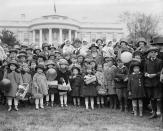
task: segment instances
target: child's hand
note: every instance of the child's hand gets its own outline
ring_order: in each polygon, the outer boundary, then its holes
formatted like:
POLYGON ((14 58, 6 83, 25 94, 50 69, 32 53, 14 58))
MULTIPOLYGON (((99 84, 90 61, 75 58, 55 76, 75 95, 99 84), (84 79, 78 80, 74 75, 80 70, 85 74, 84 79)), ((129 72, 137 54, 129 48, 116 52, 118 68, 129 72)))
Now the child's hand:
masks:
POLYGON ((115 81, 119 82, 121 80, 118 78, 114 78, 115 81))
POLYGON ((128 81, 128 77, 127 76, 124 80, 124 82, 128 81))
POLYGON ((76 78, 76 76, 73 76, 73 78, 76 78))
POLYGON ((71 76, 68 78, 72 79, 74 77, 71 76))
POLYGON ((145 73, 145 77, 149 77, 149 74, 147 73, 145 73))

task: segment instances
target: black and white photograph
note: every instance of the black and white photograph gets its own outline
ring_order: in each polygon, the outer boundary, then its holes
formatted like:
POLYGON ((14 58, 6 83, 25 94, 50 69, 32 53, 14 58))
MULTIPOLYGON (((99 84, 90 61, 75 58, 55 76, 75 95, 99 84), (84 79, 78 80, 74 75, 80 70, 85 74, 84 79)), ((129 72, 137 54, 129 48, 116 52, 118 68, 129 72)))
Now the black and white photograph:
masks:
POLYGON ((163 0, 0 0, 0 100, 0 131, 163 131, 163 0))

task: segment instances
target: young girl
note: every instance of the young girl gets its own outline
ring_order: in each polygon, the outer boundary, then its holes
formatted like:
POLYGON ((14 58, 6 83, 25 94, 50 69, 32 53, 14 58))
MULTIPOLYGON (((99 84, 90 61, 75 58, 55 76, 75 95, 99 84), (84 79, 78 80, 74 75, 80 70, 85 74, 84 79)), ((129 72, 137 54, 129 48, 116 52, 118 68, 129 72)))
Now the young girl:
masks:
POLYGON ((36 60, 31 60, 30 63, 30 73, 33 80, 33 77, 36 72, 36 67, 37 63, 36 60))
POLYGON ((53 61, 52 60, 48 60, 46 65, 47 67, 46 75, 48 83, 49 82, 54 82, 51 84, 49 83, 48 86, 49 86, 48 95, 46 97, 46 103, 47 107, 49 104, 49 100, 52 100, 51 101, 51 105, 53 108, 54 102, 54 97, 57 92, 58 94, 58 88, 57 90, 58 85, 57 87, 58 81, 56 81, 57 73, 56 69, 54 69, 54 65, 55 66, 53 61), (49 98, 50 96, 50 99, 49 98))
POLYGON ((37 110, 39 109, 39 105, 40 103, 40 108, 44 109, 42 108, 44 108, 43 102, 43 98, 44 94, 46 96, 48 93, 48 86, 46 77, 44 73, 44 65, 40 65, 42 64, 38 65, 37 64, 36 71, 36 72, 33 78, 33 87, 32 92, 34 96, 35 100, 36 111, 37 110))
POLYGON ((101 107, 104 107, 104 97, 106 94, 106 87, 104 85, 104 77, 103 66, 102 65, 98 65, 97 67, 97 71, 96 71, 95 75, 97 78, 98 85, 97 88, 98 95, 97 98, 97 103, 99 109, 101 104, 101 107))
POLYGON ((15 110, 18 111, 18 99, 16 97, 16 93, 19 85, 22 85, 23 81, 22 83, 22 78, 20 73, 16 71, 18 70, 16 70, 18 67, 18 65, 16 60, 12 60, 8 65, 9 69, 6 73, 5 71, 4 78, 9 79, 11 83, 11 87, 8 93, 4 94, 6 95, 9 108, 8 111, 11 111, 12 109, 12 102, 14 99, 14 102, 15 110))
POLYGON ((31 76, 29 67, 27 63, 24 63, 22 69, 21 73, 22 77, 23 83, 28 83, 29 84, 29 88, 28 92, 29 94, 33 92, 31 91, 32 83, 32 76, 31 76))
POLYGON ((108 93, 110 100, 110 106, 113 110, 113 108, 116 109, 117 107, 117 98, 114 79, 115 78, 116 66, 114 64, 114 59, 111 57, 109 57, 107 63, 104 63, 105 68, 104 72, 105 82, 104 82, 106 87, 108 91, 108 93))
POLYGON ((133 72, 130 76, 129 74, 128 85, 129 96, 130 96, 132 100, 132 104, 134 112, 134 116, 137 116, 137 109, 139 106, 139 114, 142 118, 143 114, 142 115, 143 111, 143 103, 142 98, 145 97, 144 89, 143 80, 143 75, 140 71, 141 65, 139 62, 136 62, 132 64, 131 69, 133 72))
POLYGON ((86 73, 84 77, 84 84, 82 92, 82 95, 85 99, 85 103, 86 109, 89 109, 88 105, 89 103, 89 99, 91 103, 91 108, 93 111, 94 107, 94 97, 98 96, 97 95, 97 88, 96 90, 97 82, 95 78, 95 81, 90 82, 92 83, 87 83, 88 80, 91 80, 89 79, 95 77, 96 79, 96 77, 93 73, 91 66, 90 67, 88 66, 86 70, 86 73))
POLYGON ((80 74, 80 67, 73 67, 72 70, 72 75, 70 77, 70 81, 72 90, 71 95, 73 98, 73 102, 74 106, 80 106, 80 99, 81 93, 80 95, 81 91, 81 87, 83 86, 83 80, 81 75, 80 74))
MULTIPOLYGON (((69 81, 70 73, 68 70, 68 64, 67 60, 63 59, 60 59, 59 62, 60 68, 57 74, 58 74, 57 76, 58 84, 58 88, 62 86, 63 86, 63 84, 69 85, 69 81)), ((59 90, 60 102, 62 108, 64 104, 65 107, 67 107, 67 93, 70 89, 71 88, 64 90, 65 89, 61 90, 63 89, 57 89, 59 90)))
POLYGON ((69 67, 69 70, 73 69, 71 68, 74 67, 77 65, 78 66, 77 60, 77 56, 74 54, 72 54, 70 59, 71 63, 69 67))

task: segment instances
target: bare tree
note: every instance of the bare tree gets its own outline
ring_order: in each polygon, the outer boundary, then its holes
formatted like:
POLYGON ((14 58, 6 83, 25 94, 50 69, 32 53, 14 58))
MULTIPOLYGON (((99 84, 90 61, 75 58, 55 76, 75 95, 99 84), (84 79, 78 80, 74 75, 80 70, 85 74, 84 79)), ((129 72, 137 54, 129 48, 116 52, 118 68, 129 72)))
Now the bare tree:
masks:
POLYGON ((137 40, 141 37, 145 38, 148 41, 150 41, 153 37, 158 36, 159 17, 158 16, 148 15, 147 15, 143 13, 135 12, 137 13, 123 12, 120 16, 120 20, 125 23, 129 33, 128 37, 130 41, 131 40, 135 42, 137 42, 137 40))

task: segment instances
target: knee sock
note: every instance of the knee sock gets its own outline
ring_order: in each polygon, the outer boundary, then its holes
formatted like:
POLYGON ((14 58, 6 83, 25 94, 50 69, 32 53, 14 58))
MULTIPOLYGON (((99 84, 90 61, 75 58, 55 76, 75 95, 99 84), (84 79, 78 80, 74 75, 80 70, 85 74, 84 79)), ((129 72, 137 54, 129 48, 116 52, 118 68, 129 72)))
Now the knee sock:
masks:
POLYGON ((143 101, 142 100, 138 100, 139 108, 139 115, 142 116, 143 114, 143 101))
POLYGON ((67 95, 66 93, 63 97, 64 101, 64 104, 67 105, 67 95))
POLYGON ((80 97, 78 97, 77 100, 77 105, 80 106, 80 97))
POLYGON ((50 94, 46 95, 46 102, 49 102, 49 95, 50 94))
POLYGON ((134 113, 134 116, 137 116, 137 100, 132 100, 132 104, 134 113))
POLYGON ((73 103, 75 107, 76 105, 76 99, 77 98, 73 97, 73 103))
POLYGON ((100 105, 100 97, 98 95, 97 100, 97 105, 100 105))
POLYGON ((114 109, 118 108, 117 107, 117 97, 118 96, 114 95, 114 109))
POLYGON ((35 104, 36 108, 39 108, 39 99, 35 99, 35 104))
POLYGON ((104 98, 105 97, 101 96, 101 104, 104 105, 104 98))
POLYGON ((12 106, 12 98, 7 98, 7 100, 8 106, 12 106))
POLYGON ((91 108, 94 109, 94 98, 92 97, 90 98, 91 104, 91 108))
POLYGON ((54 94, 51 94, 51 102, 54 102, 54 94))
POLYGON ((18 105, 18 99, 14 98, 14 106, 17 107, 18 105))
POLYGON ((40 107, 43 108, 44 107, 43 102, 43 98, 44 97, 40 98, 40 107))
POLYGON ((85 104, 87 110, 88 108, 88 97, 85 97, 85 104))
POLYGON ((153 113, 156 113, 157 111, 157 100, 156 99, 152 99, 151 102, 153 113))
POLYGON ((63 104, 63 95, 60 95, 60 103, 62 107, 63 104))

